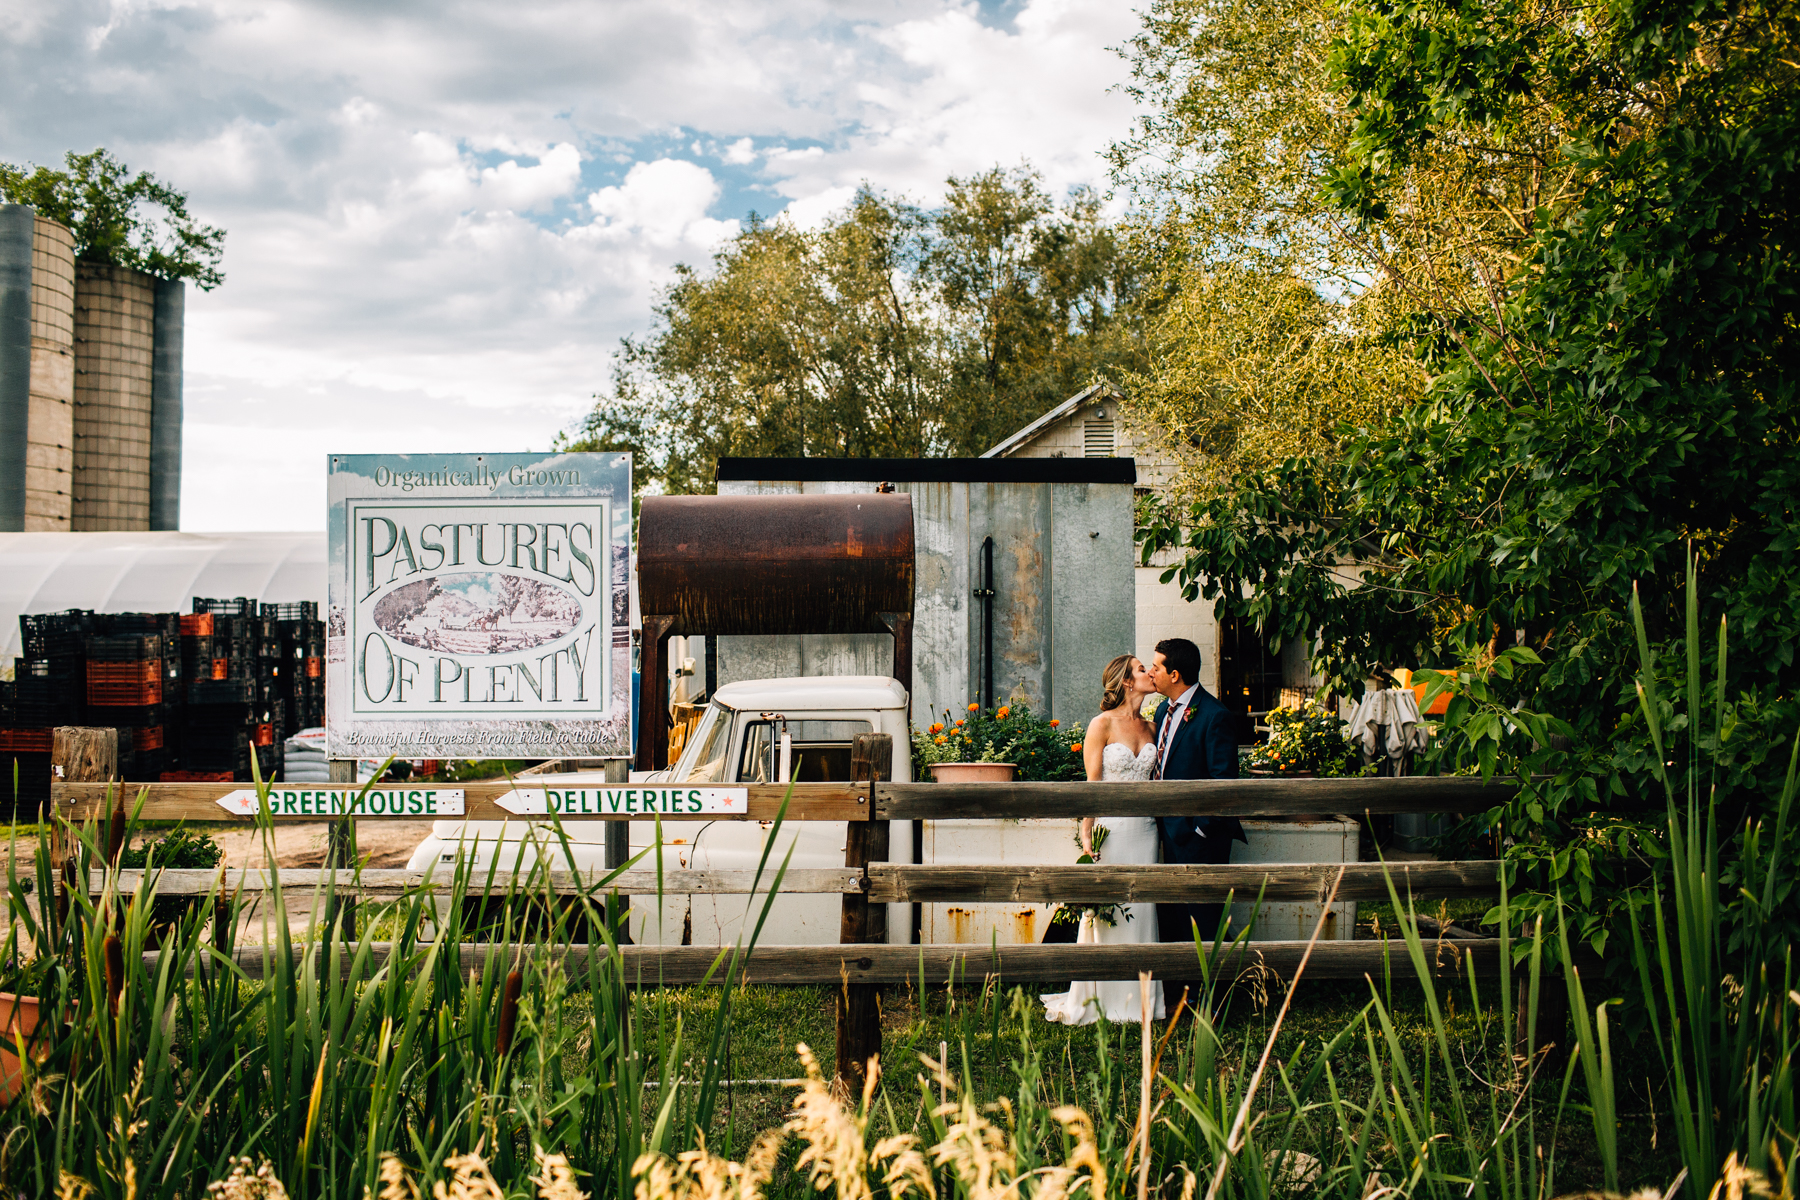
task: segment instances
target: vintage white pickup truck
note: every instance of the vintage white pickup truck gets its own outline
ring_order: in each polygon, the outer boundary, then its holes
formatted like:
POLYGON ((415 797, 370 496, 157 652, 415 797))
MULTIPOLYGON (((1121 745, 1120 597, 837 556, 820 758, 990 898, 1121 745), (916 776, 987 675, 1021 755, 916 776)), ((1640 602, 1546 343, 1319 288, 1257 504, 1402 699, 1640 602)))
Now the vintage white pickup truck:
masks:
MULTIPOLYGON (((859 733, 887 733, 894 741, 893 779, 910 782, 906 692, 896 680, 876 675, 749 680, 723 685, 690 734, 673 768, 630 775, 633 782, 710 784, 849 781, 852 739, 859 733)), ((950 820, 922 822, 921 862, 931 863, 1051 864, 1075 861, 1074 823, 1057 820, 950 820)), ((633 896, 630 933, 639 944, 727 945, 738 940, 746 914, 760 911, 761 897, 694 895, 633 896)), ((460 852, 483 870, 496 860, 502 870, 532 865, 545 830, 539 821, 522 819, 507 822, 442 820, 416 849, 407 868, 448 873, 460 852)), ((1018 944, 1042 941, 1052 909, 1048 904, 926 904, 921 911, 920 941, 1018 944)), ((772 832, 765 822, 723 819, 662 824, 664 869, 754 869, 772 832)), ((1356 824, 1341 819, 1300 823, 1246 821, 1251 844, 1238 850, 1238 861, 1355 861, 1356 824)), ((837 895, 782 895, 775 900, 759 940, 774 945, 836 944, 842 907, 837 895)), ((792 846, 792 868, 830 868, 844 865, 845 827, 842 822, 795 822, 784 825, 770 859, 769 876, 792 846)), ((1253 936, 1305 938, 1317 917, 1317 906, 1284 903, 1265 907, 1253 936)), ((605 824, 573 820, 566 825, 579 868, 603 867, 605 824)), ((603 783, 601 771, 531 774, 531 783, 552 786, 603 783)), ((912 933, 910 905, 891 905, 888 924, 890 942, 907 943, 912 933)), ((912 862, 912 826, 896 821, 891 831, 890 860, 912 862)), ((634 820, 628 841, 632 855, 653 850, 655 823, 634 820)), ((1350 936, 1355 905, 1343 904, 1330 936, 1350 936)), ((653 869, 653 853, 637 865, 653 869)))

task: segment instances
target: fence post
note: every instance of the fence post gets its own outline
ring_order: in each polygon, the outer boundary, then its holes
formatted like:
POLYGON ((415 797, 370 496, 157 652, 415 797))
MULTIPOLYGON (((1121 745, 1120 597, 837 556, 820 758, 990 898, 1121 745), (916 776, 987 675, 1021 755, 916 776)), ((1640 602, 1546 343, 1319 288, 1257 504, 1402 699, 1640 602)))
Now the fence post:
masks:
MULTIPOLYGON (((608 871, 622 867, 629 859, 629 822, 613 819, 605 824, 604 865, 608 871)), ((609 892, 604 903, 605 919, 619 945, 630 944, 629 915, 622 898, 615 892, 609 892)), ((610 758, 605 761, 605 780, 610 786, 628 783, 630 761, 623 758, 610 758)))
MULTIPOLYGON (((350 869, 355 865, 354 819, 346 816, 333 819, 328 827, 325 867, 330 870, 350 869)), ((347 942, 356 942, 356 904, 354 898, 338 895, 334 881, 329 892, 330 898, 325 915, 325 929, 330 929, 334 921, 343 921, 343 939, 347 942)), ((329 782, 334 785, 356 785, 356 760, 330 760, 328 764, 329 782)), ((273 868, 277 865, 272 862, 268 865, 273 868)))
MULTIPOLYGON (((881 1054, 879 985, 841 983, 836 1012, 836 1072, 838 1085, 847 1092, 851 1104, 861 1096, 867 1061, 881 1054)), ((860 870, 872 862, 886 862, 889 852, 889 822, 874 820, 874 781, 890 778, 894 739, 886 734, 860 734, 852 741, 852 781, 869 784, 868 819, 847 823, 845 867, 860 870)), ((864 894, 843 897, 840 945, 885 943, 887 932, 886 905, 870 903, 864 894)))
MULTIPOLYGON (((110 728, 59 726, 52 731, 51 777, 53 782, 113 782, 119 779, 117 729, 110 728)), ((60 867, 63 859, 73 851, 75 845, 65 837, 60 824, 55 819, 54 803, 51 808, 53 867, 60 867)), ((106 835, 104 815, 101 822, 102 846, 106 835)), ((115 795, 114 804, 120 801, 115 795)))

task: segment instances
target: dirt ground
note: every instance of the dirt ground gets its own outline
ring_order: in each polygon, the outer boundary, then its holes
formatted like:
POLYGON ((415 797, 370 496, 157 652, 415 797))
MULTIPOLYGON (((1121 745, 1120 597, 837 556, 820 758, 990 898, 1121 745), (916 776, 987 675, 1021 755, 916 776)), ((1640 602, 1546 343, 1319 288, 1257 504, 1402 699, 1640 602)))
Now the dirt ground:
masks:
MULTIPOLYGON (((388 821, 366 820, 356 823, 357 848, 365 868, 404 868, 414 849, 431 832, 431 821, 388 821)), ((283 868, 316 868, 324 865, 328 822, 280 824, 274 827, 275 866, 283 868)), ((256 830, 233 825, 205 829, 224 848, 227 864, 235 869, 267 866, 264 840, 256 830)))

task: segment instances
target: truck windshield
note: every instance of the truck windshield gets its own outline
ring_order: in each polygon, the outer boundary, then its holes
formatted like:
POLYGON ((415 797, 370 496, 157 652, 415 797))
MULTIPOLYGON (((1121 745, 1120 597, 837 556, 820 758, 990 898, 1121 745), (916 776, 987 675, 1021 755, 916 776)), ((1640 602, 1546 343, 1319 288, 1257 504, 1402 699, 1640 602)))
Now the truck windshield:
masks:
POLYGON ((712 783, 723 782, 732 723, 732 711, 714 703, 702 718, 691 753, 684 756, 682 765, 685 769, 674 782, 712 783))
MULTIPOLYGON (((870 722, 851 720, 788 720, 785 727, 791 739, 790 781, 795 782, 846 782, 851 780, 851 743, 856 735, 873 731, 870 722)), ((774 782, 779 774, 779 749, 780 727, 767 721, 755 721, 748 724, 736 779, 745 782, 774 782)))

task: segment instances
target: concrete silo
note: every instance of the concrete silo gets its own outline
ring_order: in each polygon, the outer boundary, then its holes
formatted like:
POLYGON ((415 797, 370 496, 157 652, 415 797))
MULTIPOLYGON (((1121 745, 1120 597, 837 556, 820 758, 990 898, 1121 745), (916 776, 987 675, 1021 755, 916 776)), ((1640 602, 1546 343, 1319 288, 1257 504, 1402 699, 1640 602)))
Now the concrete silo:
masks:
POLYGON ((179 528, 185 285, 123 267, 77 262, 73 232, 22 205, 0 204, 0 531, 173 530, 179 528))

